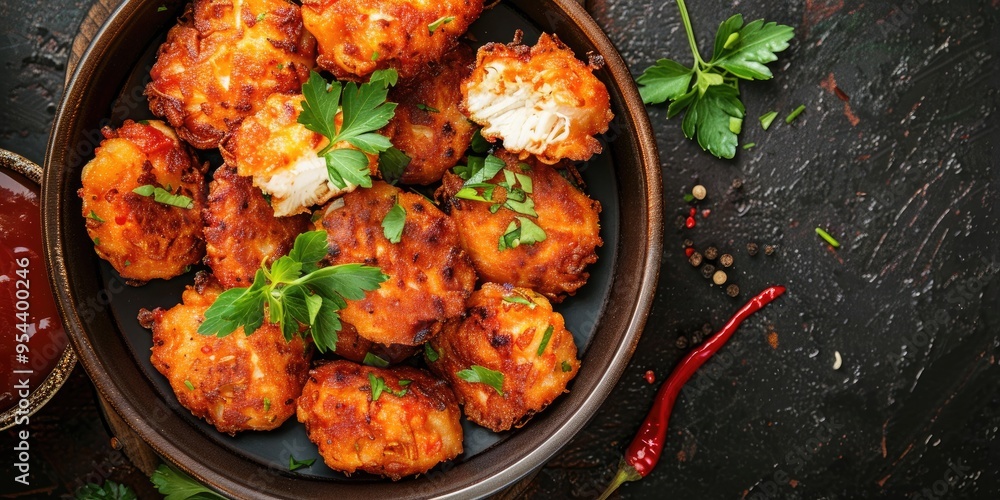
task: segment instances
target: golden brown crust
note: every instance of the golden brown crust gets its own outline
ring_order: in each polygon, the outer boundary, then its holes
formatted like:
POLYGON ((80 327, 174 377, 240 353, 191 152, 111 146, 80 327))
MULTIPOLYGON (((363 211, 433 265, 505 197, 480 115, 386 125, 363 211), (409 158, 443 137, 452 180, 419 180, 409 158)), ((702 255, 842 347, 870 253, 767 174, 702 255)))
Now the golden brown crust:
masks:
POLYGON ((138 123, 128 120, 117 131, 106 127, 102 132, 106 138, 95 152, 95 157, 81 171, 82 188, 77 192, 83 201, 82 208, 89 237, 94 240, 96 253, 108 262, 125 278, 136 285, 157 278, 167 279, 183 274, 187 266, 197 263, 204 254, 201 208, 205 205, 206 190, 204 176, 208 164, 201 164, 191 149, 182 143, 167 125, 159 121, 138 123), (151 184, 192 199, 192 208, 183 208, 157 202, 152 198, 133 193, 134 188, 151 184))
POLYGON ((224 165, 215 172, 213 180, 210 184, 207 206, 204 210, 206 249, 205 263, 211 268, 215 277, 224 288, 245 287, 251 284, 257 269, 265 262, 269 265, 274 260, 290 251, 297 235, 308 230, 310 225, 310 215, 304 214, 290 217, 276 218, 273 209, 260 190, 254 187, 250 178, 238 176, 234 168, 224 165))
MULTIPOLYGON (((330 141, 322 135, 309 130, 297 121, 302 109, 301 104, 304 99, 303 94, 272 94, 260 110, 243 121, 224 142, 220 151, 227 164, 236 167, 239 175, 252 177, 254 185, 270 195, 276 216, 282 217, 308 212, 311 206, 324 203, 335 196, 353 190, 356 186, 349 184, 347 188, 341 189, 329 182, 326 161, 317 155, 330 141)), ((369 155, 369 169, 373 176, 378 170, 378 155, 369 155)), ((339 142, 335 148, 354 148, 346 142, 339 142)), ((342 114, 338 113, 335 118, 338 128, 342 122, 342 114)))
POLYGON ((417 351, 417 347, 405 345, 393 344, 388 346, 371 341, 360 336, 354 326, 347 323, 342 323, 342 328, 338 333, 338 338, 334 354, 357 363, 364 362, 366 355, 370 353, 393 365, 400 363, 413 356, 417 351))
POLYGON ((577 59, 572 51, 554 35, 542 34, 537 44, 531 48, 520 44, 519 38, 511 44, 488 43, 478 50, 476 68, 462 86, 463 108, 473 121, 483 126, 482 135, 489 140, 501 139, 506 149, 520 154, 522 160, 532 153, 545 163, 553 164, 565 159, 583 161, 602 151, 602 145, 593 135, 604 133, 613 117, 610 107, 610 98, 606 86, 591 73, 601 64, 596 58, 590 66, 577 59))
POLYGON ((580 368, 576 358, 577 350, 571 333, 565 329, 563 317, 552 310, 550 303, 542 296, 528 290, 487 283, 469 299, 468 315, 463 320, 450 323, 431 343, 439 357, 428 364, 435 373, 448 381, 456 393, 466 416, 474 422, 497 432, 524 425, 535 413, 541 411, 566 390, 567 385, 580 368), (489 385, 478 382, 468 382, 456 374, 477 365, 503 373, 502 395, 489 385), (538 352, 543 345, 546 330, 551 326, 553 331, 540 356, 538 352), (532 302, 535 306, 508 301, 512 299, 532 302))
POLYGON ((204 314, 222 290, 216 283, 187 288, 183 295, 183 303, 168 310, 159 309, 139 313, 141 320, 147 324, 152 323, 153 341, 151 360, 154 367, 167 378, 180 403, 198 417, 213 425, 221 432, 232 434, 248 430, 269 430, 277 428, 295 412, 295 404, 308 375, 312 349, 299 336, 287 343, 278 326, 266 323, 248 337, 241 328, 222 338, 201 335, 196 331, 204 319, 204 314))
POLYGON ((348 307, 341 311, 342 320, 356 327, 360 335, 372 341, 387 344, 419 345, 435 335, 446 321, 461 314, 465 308, 465 301, 474 288, 476 276, 469 258, 459 245, 458 234, 453 222, 424 197, 400 190, 379 180, 370 188, 352 192, 322 209, 324 215, 318 224, 328 232, 330 265, 360 263, 379 267, 389 278, 378 290, 368 293, 363 300, 348 302, 348 307), (382 222, 397 200, 406 211, 405 226, 399 243, 393 244, 384 236, 382 222))
POLYGON ((458 109, 462 97, 460 87, 461 81, 468 76, 474 57, 472 49, 461 44, 446 55, 440 63, 430 65, 417 77, 404 81, 390 91, 389 100, 398 103, 394 117, 382 133, 390 138, 394 146, 406 153, 411 159, 401 178, 402 183, 427 185, 439 181, 445 172, 456 165, 469 147, 472 136, 477 127, 458 109))
MULTIPOLYGON (((507 284, 531 289, 558 303, 585 284, 590 275, 585 268, 597 260, 595 249, 603 244, 599 234, 600 203, 574 187, 551 166, 529 158, 525 164, 529 169, 522 169, 516 155, 502 151, 495 154, 507 163, 506 169, 531 178, 533 186, 532 197, 537 218, 530 218, 546 233, 546 240, 499 251, 497 242, 516 218, 525 216, 504 207, 490 214, 490 203, 452 198, 461 187, 463 180, 451 173, 446 174, 439 194, 448 199, 446 205, 458 229, 463 248, 467 251, 483 281, 507 284)), ((505 180, 502 172, 488 182, 495 184, 505 180)), ((493 199, 503 199, 503 188, 497 188, 493 199)))
POLYGON ((167 38, 159 50, 146 91, 152 113, 167 119, 178 130, 178 135, 197 148, 205 149, 217 147, 225 135, 244 118, 259 109, 268 95, 275 92, 298 91, 314 65, 315 40, 303 27, 299 6, 283 0, 195 0, 187 9, 177 25, 168 32, 167 38))
POLYGON ((408 367, 381 369, 364 366, 346 361, 336 361, 319 366, 313 370, 298 402, 297 419, 305 424, 310 440, 316 443, 325 462, 332 469, 348 473, 358 470, 387 476, 396 481, 407 476, 426 472, 440 462, 453 459, 462 452, 463 435, 460 420, 461 414, 454 395, 448 385, 424 371, 408 367), (369 374, 382 379, 388 388, 373 402, 369 374), (400 385, 401 380, 412 381, 407 385, 400 385))
POLYGON ((457 40, 479 16, 483 8, 483 0, 441 0, 433 2, 410 0, 303 0, 303 19, 306 26, 317 38, 319 56, 317 60, 319 67, 331 72, 339 79, 364 80, 376 69, 395 68, 403 78, 413 77, 429 62, 438 60, 455 45, 457 40), (450 17, 454 19, 449 22, 441 24, 431 33, 429 26, 436 21, 450 17))

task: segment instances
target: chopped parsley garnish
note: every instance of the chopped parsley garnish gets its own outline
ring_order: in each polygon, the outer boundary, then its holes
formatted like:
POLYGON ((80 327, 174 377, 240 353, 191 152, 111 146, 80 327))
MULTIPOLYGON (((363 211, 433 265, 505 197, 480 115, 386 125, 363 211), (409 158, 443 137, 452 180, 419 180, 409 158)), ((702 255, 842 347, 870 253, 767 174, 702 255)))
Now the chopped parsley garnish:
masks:
POLYGON ((87 216, 87 218, 94 220, 101 223, 107 222, 104 219, 99 216, 92 210, 91 210, 87 216))
POLYGON ((347 188, 348 183, 367 188, 373 184, 370 175, 368 154, 378 154, 392 147, 390 140, 376 132, 388 124, 394 115, 396 104, 387 102, 388 87, 395 84, 398 76, 394 70, 379 70, 372 74, 369 82, 359 85, 353 82, 342 84, 336 81, 328 82, 314 70, 302 88, 304 98, 298 122, 308 129, 326 137, 330 142, 317 154, 325 159, 330 182, 341 189, 347 188), (336 120, 337 113, 342 111, 342 125, 337 129, 336 120), (356 149, 335 147, 340 142, 347 142, 356 149))
POLYGON ((668 59, 661 59, 637 78, 644 103, 653 104, 671 101, 667 111, 668 119, 685 111, 681 126, 683 132, 688 139, 696 138, 701 147, 719 158, 734 158, 745 107, 740 99, 739 80, 766 80, 774 77, 765 64, 777 60, 776 53, 785 50, 794 34, 793 27, 757 20, 745 25, 741 14, 734 15, 721 24, 716 35, 712 57, 707 62, 700 56, 684 0, 677 1, 694 60, 693 68, 668 59))
POLYGON ((157 12, 163 12, 168 10, 168 8, 164 5, 162 5, 157 8, 157 12))
POLYGON ((805 105, 800 105, 795 109, 787 116, 785 120, 786 124, 790 124, 806 109, 805 105))
POLYGON ((435 108, 422 103, 419 103, 415 106, 419 109, 426 112, 439 113, 441 112, 439 110, 435 108))
POLYGON ((465 181, 462 188, 456 193, 454 197, 461 199, 491 203, 490 212, 495 213, 501 208, 506 208, 515 212, 533 217, 538 217, 537 213, 534 208, 534 200, 529 196, 533 191, 533 183, 530 176, 504 169, 505 163, 500 159, 492 155, 483 158, 472 156, 468 158, 468 165, 455 167, 454 172, 465 181), (493 196, 497 187, 503 188, 507 194, 503 203, 495 203, 493 196), (504 175, 504 180, 494 184, 487 182, 502 171, 504 175))
MULTIPOLYGON (((372 401, 377 401, 383 392, 388 393, 401 398, 405 396, 408 392, 408 389, 404 389, 397 391, 392 390, 381 377, 377 377, 372 373, 368 373, 369 384, 371 389, 372 401)), ((399 384, 402 386, 409 385, 410 381, 404 384, 400 380, 399 384)))
POLYGON ((197 331, 201 334, 225 337, 241 326, 247 336, 253 333, 263 324, 266 306, 269 322, 280 326, 285 337, 289 341, 296 335, 311 336, 319 352, 336 350, 337 334, 341 327, 338 311, 346 307, 346 300, 361 300, 367 291, 375 290, 388 278, 379 268, 353 264, 348 264, 319 268, 318 264, 327 255, 327 236, 324 230, 301 233, 296 239, 290 253, 276 260, 269 267, 264 264, 257 271, 252 285, 247 288, 233 288, 222 293, 205 313, 205 319, 197 331), (300 332, 301 325, 309 328, 300 332))
POLYGON ((282 63, 278 63, 276 67, 278 68, 276 69, 280 71, 284 69, 284 64, 282 63))
POLYGON ((263 400, 264 407, 264 411, 267 412, 269 411, 271 407, 271 403, 270 399, 265 397, 263 400))
POLYGON ((554 331, 554 326, 550 324, 544 332, 543 336, 538 348, 537 353, 538 357, 542 355, 549 342, 554 331))
POLYGON ((363 360, 363 364, 365 365, 382 368, 385 368, 389 366, 389 362, 386 360, 370 352, 367 352, 363 360))
POLYGON ((193 208, 193 200, 189 197, 181 195, 175 195, 171 193, 166 189, 160 187, 146 184, 133 189, 132 192, 141 196, 148 197, 152 196, 155 202, 171 206, 187 209, 193 208))
POLYGON ((371 394, 371 399, 373 402, 378 400, 382 393, 386 388, 385 381, 380 377, 375 376, 373 373, 368 373, 368 377, 371 394))
POLYGON ((474 133, 471 140, 471 148, 475 153, 480 154, 487 153, 494 146, 481 135, 481 129, 477 129, 474 133))
POLYGON ((455 20, 455 16, 445 16, 436 20, 428 25, 428 29, 431 35, 440 27, 445 24, 449 23, 455 20))
POLYGON ((463 380, 472 383, 481 383, 491 386, 500 396, 504 395, 502 388, 504 379, 504 375, 500 372, 478 365, 473 365, 469 368, 456 372, 456 375, 463 380))
POLYGON ((100 246, 100 239, 99 237, 95 237, 94 239, 93 237, 93 242, 95 246, 100 246))
POLYGON ((197 498, 201 500, 225 500, 227 499, 202 485, 185 473, 166 464, 161 464, 149 478, 160 494, 169 499, 190 499, 197 498))
POLYGON ((412 382, 412 380, 402 379, 400 381, 399 379, 398 385, 405 387, 410 385, 412 382))
POLYGON ((95 483, 89 483, 81 487, 75 492, 74 497, 77 500, 137 500, 138 498, 134 490, 127 486, 111 480, 105 480, 102 486, 95 483))
POLYGON ((534 302, 525 298, 518 296, 510 296, 508 297, 504 297, 503 301, 511 303, 526 305, 531 309, 535 308, 537 304, 534 302))
POLYGON ((304 467, 311 467, 316 460, 315 458, 303 460, 298 460, 292 455, 290 455, 289 464, 289 471, 294 471, 304 467))
POLYGON ((377 61, 379 58, 379 52, 377 51, 373 51, 371 58, 371 61, 377 61))
POLYGON ((258 22, 258 23, 264 20, 266 16, 266 13, 262 12, 256 16, 256 22, 258 22))
POLYGON ((746 150, 748 150, 756 146, 756 144, 755 142, 751 142, 743 145, 743 149, 746 150))
POLYGON ((502 251, 515 248, 522 244, 534 244, 545 240, 547 236, 543 229, 526 217, 519 216, 509 224, 504 234, 501 235, 498 242, 498 251, 502 251))
POLYGON ((760 124, 764 130, 768 130, 774 120, 777 116, 778 113, 775 111, 771 111, 759 117, 760 124))
POLYGON ((185 380, 184 383, 187 388, 192 391, 195 390, 195 387, 190 380, 185 380))
POLYGON ((814 230, 821 238, 834 248, 839 248, 840 244, 835 238, 822 228, 818 227, 814 230))
POLYGON ((400 242, 405 225, 406 211, 404 207, 400 205, 397 199, 393 206, 384 217, 382 222, 383 234, 391 243, 396 244, 400 242))
POLYGON ((126 267, 129 267, 131 264, 130 260, 126 260, 124 263, 125 268, 126 267))
POLYGON ((424 348, 425 356, 429 362, 436 362, 439 358, 439 354, 429 343, 425 343, 424 348))
POLYGON ((572 371, 572 365, 568 362, 564 360, 561 364, 561 368, 563 372, 568 372, 572 371))
POLYGON ((391 147, 379 155, 379 169, 382 179, 391 185, 395 185, 402 177, 406 168, 411 162, 411 158, 402 151, 394 147, 391 147))

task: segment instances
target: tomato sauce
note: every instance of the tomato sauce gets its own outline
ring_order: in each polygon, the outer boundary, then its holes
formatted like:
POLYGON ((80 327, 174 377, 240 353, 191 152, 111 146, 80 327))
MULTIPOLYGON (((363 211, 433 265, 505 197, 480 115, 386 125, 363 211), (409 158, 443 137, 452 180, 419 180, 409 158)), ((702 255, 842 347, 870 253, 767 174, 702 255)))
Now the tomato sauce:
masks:
POLYGON ((0 385, 0 412, 5 412, 18 404, 25 380, 30 391, 38 388, 58 363, 66 348, 68 340, 61 323, 47 277, 41 233, 40 200, 37 185, 20 174, 0 169, 0 385))

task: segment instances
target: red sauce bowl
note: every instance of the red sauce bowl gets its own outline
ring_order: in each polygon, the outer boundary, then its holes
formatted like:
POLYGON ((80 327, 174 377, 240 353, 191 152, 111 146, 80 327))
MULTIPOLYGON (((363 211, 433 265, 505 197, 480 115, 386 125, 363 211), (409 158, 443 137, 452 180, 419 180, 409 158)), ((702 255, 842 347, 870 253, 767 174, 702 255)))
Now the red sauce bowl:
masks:
POLYGON ((0 431, 14 426, 27 427, 33 414, 52 398, 68 377, 76 363, 76 357, 63 327, 47 276, 41 230, 40 183, 42 168, 18 155, 0 149, 0 326, 0 431))

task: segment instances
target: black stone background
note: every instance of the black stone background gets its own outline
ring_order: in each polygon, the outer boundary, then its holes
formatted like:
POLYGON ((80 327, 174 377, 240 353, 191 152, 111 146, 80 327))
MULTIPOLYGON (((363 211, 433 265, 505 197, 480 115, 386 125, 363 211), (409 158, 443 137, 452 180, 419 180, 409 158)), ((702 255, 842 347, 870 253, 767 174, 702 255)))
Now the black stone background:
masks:
MULTIPOLYGON (((728 346, 695 377, 677 403, 662 461, 649 477, 620 489, 624 498, 1000 498, 1000 370, 996 365, 1000 337, 1000 245, 998 139, 1000 1, 916 0, 692 1, 688 5, 704 54, 719 23, 736 12, 797 27, 792 47, 771 64, 775 79, 740 86, 748 110, 741 141, 758 144, 732 161, 716 160, 681 135, 678 119, 666 120, 664 106, 648 107, 658 139, 665 185, 665 235, 660 284, 646 330, 628 370, 596 418, 543 469, 527 490, 530 498, 593 498, 604 486, 657 391, 643 377, 651 369, 659 383, 684 353, 675 343, 709 323, 717 327, 749 296, 769 284, 787 284, 788 294, 746 324, 728 346), (731 299, 687 263, 681 243, 689 237, 701 251, 710 244, 736 256, 729 278, 743 289, 741 299, 731 299), (689 209, 682 197, 697 181, 709 189, 693 230, 679 229, 675 220, 689 209), (776 245, 775 255, 747 256, 748 241, 776 245), (843 244, 837 251, 827 247, 813 232, 823 226, 843 244), (762 131, 755 118, 773 109, 780 113, 770 131, 762 131), (800 103, 807 109, 792 125, 781 119, 800 103), (832 370, 834 350, 844 357, 840 370, 832 370), (831 75, 850 103, 832 93, 831 75)), ((0 145, 41 163, 50 124, 60 95, 72 39, 91 1, 14 2, 0 0, 0 145)), ((109 477, 135 486, 144 498, 152 493, 144 479, 111 445, 85 374, 79 368, 65 388, 32 422, 39 461, 34 489, 21 497, 60 496, 84 481, 109 477)), ((689 64, 691 56, 675 4, 668 1, 591 0, 587 5, 636 75, 659 58, 668 56, 689 64)), ((9 477, 13 435, 4 433, 0 476, 9 477)), ((17 495, 5 481, 0 496, 17 495)))

